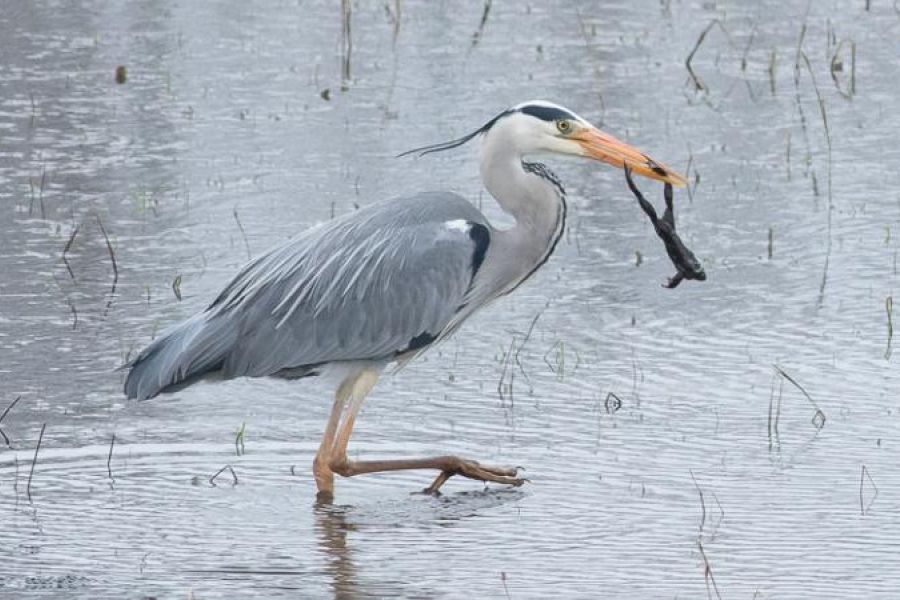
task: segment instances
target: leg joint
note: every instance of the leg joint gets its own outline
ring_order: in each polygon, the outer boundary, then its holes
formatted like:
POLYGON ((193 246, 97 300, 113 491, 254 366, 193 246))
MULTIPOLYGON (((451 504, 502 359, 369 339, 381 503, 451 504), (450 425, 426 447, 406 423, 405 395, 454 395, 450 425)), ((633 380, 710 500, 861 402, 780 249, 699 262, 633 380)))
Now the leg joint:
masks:
POLYGON ((331 459, 329 466, 332 471, 344 477, 349 477, 354 474, 349 461, 346 456, 331 459))

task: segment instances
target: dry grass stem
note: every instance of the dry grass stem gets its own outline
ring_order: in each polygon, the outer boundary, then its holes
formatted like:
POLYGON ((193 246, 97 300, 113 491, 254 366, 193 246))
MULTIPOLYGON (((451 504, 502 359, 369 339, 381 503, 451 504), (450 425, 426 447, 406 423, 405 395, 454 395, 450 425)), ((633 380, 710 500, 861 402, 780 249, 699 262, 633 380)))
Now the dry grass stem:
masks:
POLYGON ((693 48, 685 60, 685 65, 690 75, 696 91, 700 91, 709 92, 708 88, 702 81, 693 69, 692 62, 697 52, 703 43, 706 37, 714 26, 718 26, 730 41, 730 34, 721 22, 717 19, 713 19, 700 34, 693 48))
POLYGON ((217 487, 215 481, 221 474, 227 470, 229 471, 233 479, 232 486, 239 484, 238 478, 234 470, 230 464, 227 464, 209 478, 209 482, 213 487, 217 487))
POLYGON ((492 0, 485 0, 481 18, 478 26, 472 37, 472 47, 477 45, 481 38, 491 10, 492 4, 492 0))
POLYGON ((890 359, 892 352, 892 346, 891 348, 893 334, 892 313, 892 296, 886 296, 885 305, 887 317, 887 345, 885 353, 885 359, 890 359))
POLYGON ((107 463, 108 476, 110 480, 114 480, 111 470, 111 461, 113 453, 114 445, 115 445, 116 437, 115 433, 113 433, 111 439, 108 456, 107 463))
POLYGON ((118 282, 119 274, 117 262, 114 250, 106 230, 99 215, 97 215, 96 219, 101 232, 104 238, 112 266, 113 274, 113 279, 110 292, 110 298, 106 306, 104 315, 108 313, 109 309, 114 301, 118 282))
MULTIPOLYGON (((7 407, 0 416, 0 424, 3 420, 12 409, 20 400, 22 396, 17 396, 7 407)), ((8 448, 12 448, 11 444, 9 439, 4 432, 0 428, 0 434, 1 435, 8 448)))
POLYGON ((247 255, 247 259, 250 260, 252 259, 252 254, 250 248, 248 239, 244 228, 239 218, 238 213, 236 207, 233 210, 233 216, 236 223, 238 227, 242 237, 247 255))
POLYGON ((776 372, 793 385, 802 393, 813 407, 815 411, 812 421, 813 426, 818 430, 821 430, 824 426, 826 419, 824 412, 819 408, 817 404, 806 390, 792 377, 777 365, 773 365, 776 372))
POLYGON ((865 465, 862 464, 859 487, 859 496, 860 512, 862 516, 867 515, 871 507, 878 495, 878 488, 865 465), (867 479, 874 492, 871 498, 865 503, 864 485, 867 479))
POLYGON ((32 502, 31 487, 33 477, 36 464, 37 463, 38 453, 41 447, 42 441, 46 426, 45 422, 41 428, 38 441, 36 446, 32 463, 30 470, 26 488, 26 494, 29 502, 32 502))
POLYGON ((68 252, 70 251, 79 230, 79 226, 76 225, 73 230, 63 250, 62 255, 62 259, 65 266, 70 276, 73 281, 76 279, 73 271, 67 257, 68 252))

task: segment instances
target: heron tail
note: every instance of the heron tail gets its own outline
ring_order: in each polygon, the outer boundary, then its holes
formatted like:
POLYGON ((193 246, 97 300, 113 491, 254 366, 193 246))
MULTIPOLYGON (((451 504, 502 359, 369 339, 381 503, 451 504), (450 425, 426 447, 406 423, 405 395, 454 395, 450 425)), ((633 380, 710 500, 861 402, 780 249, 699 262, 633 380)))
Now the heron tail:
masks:
POLYGON ((126 397, 141 400, 149 399, 161 393, 175 391, 199 379, 210 375, 220 370, 237 336, 235 329, 227 320, 208 313, 200 313, 166 332, 141 352, 138 356, 122 367, 129 370, 124 387, 126 397))

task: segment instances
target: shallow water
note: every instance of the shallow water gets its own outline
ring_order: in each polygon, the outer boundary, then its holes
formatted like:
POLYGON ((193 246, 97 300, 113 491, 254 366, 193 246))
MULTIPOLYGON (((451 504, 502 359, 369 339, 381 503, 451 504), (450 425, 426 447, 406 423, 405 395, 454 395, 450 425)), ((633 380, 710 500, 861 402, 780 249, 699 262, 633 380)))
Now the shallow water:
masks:
POLYGON ((354 4, 349 79, 342 79, 340 13, 330 3, 47 3, 0 11, 0 409, 22 396, 0 425, 13 447, 0 449, 0 598, 301 597, 696 598, 718 593, 727 598, 896 598, 900 503, 897 357, 889 351, 886 297, 897 297, 900 193, 888 183, 900 161, 896 47, 900 15, 888 2, 807 3, 493 3, 482 28, 483 3, 399 2, 354 4), (116 367, 160 330, 203 306, 248 257, 312 224, 383 197, 432 188, 459 190, 498 220, 503 217, 481 190, 472 148, 419 160, 392 158, 402 150, 466 133, 507 106, 535 97, 559 101, 689 175, 695 186, 678 196, 679 230, 707 267, 708 282, 661 288, 672 267, 617 170, 548 159, 569 189, 571 221, 555 256, 528 285, 474 317, 456 336, 378 386, 365 405, 350 454, 372 458, 456 452, 492 463, 525 465, 531 483, 513 491, 454 478, 440 499, 414 494, 431 480, 427 473, 386 474, 339 481, 335 507, 315 507, 310 464, 331 403, 325 382, 258 380, 205 385, 140 404, 124 400, 116 367), (699 91, 683 63, 711 20, 718 19, 693 57, 699 91), (856 43, 855 93, 851 89, 850 41, 856 43), (47 424, 32 477, 29 473, 42 424, 47 424), (118 64, 128 66, 127 84, 113 82, 118 64), (244 453, 236 454, 235 433, 244 425, 244 453), (839 44, 843 70, 829 68, 839 44), (810 395, 776 373, 776 364, 810 395))

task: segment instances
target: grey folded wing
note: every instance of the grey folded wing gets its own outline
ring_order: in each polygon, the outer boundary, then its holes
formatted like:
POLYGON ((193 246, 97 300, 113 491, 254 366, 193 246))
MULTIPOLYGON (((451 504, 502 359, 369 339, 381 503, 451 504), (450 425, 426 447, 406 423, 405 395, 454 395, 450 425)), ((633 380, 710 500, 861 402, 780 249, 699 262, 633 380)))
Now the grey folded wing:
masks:
POLYGON ((450 194, 422 194, 409 198, 370 207, 311 231, 249 264, 207 309, 207 321, 225 319, 235 335, 222 339, 231 347, 208 350, 223 357, 221 370, 224 377, 269 375, 336 361, 384 359, 421 348, 440 336, 463 306, 490 239, 490 231, 479 212, 461 197, 450 194))

